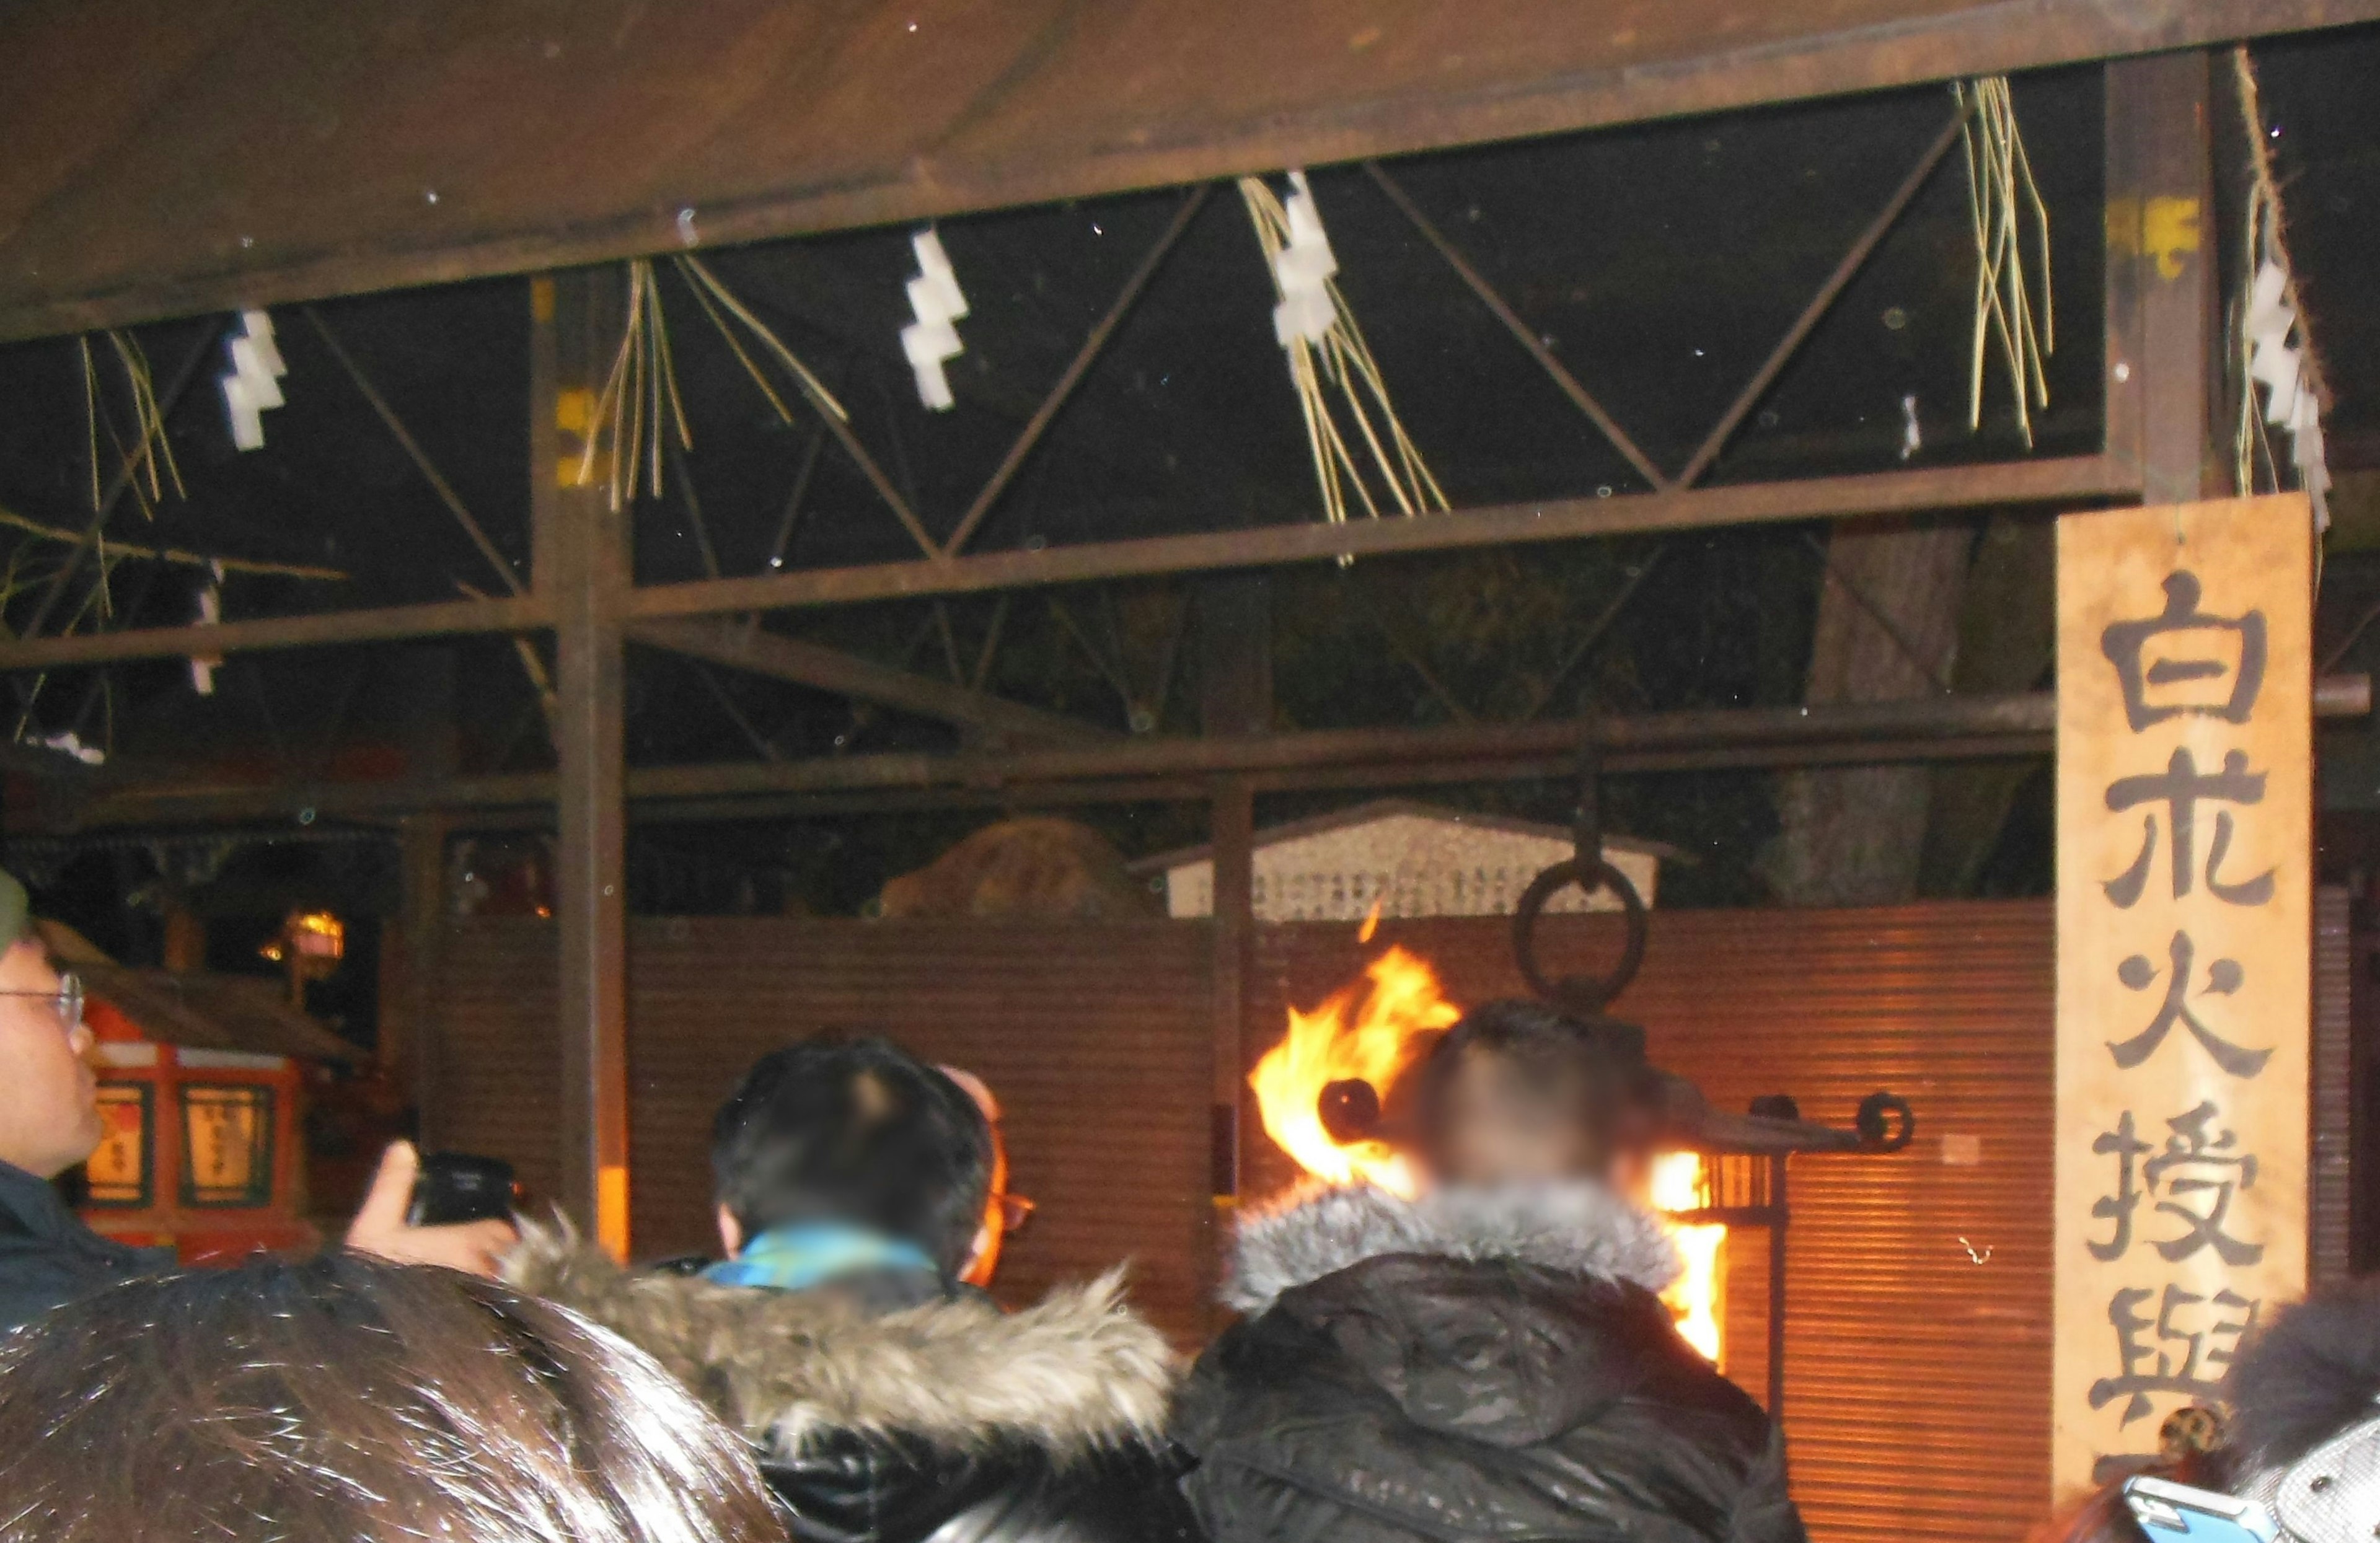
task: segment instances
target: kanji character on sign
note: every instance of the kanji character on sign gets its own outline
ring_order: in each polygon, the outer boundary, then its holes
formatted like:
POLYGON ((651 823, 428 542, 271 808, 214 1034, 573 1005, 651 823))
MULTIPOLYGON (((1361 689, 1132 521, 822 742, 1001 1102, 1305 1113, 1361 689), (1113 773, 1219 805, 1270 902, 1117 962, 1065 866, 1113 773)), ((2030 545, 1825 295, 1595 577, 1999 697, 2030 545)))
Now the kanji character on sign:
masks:
POLYGON ((2101 650, 2119 673, 2130 728, 2137 734, 2155 723, 2186 714, 2216 717, 2238 725, 2249 722, 2265 670, 2266 629, 2264 613, 2253 609, 2238 617, 2222 617, 2201 610, 2201 583, 2193 572, 2180 570, 2164 579, 2165 609, 2157 617, 2110 624, 2102 633, 2101 650))
POLYGON ((2114 1192, 2093 1202, 2092 1217, 2115 1222, 2111 1236, 2104 1242, 2090 1242, 2087 1246, 2093 1257, 2106 1263, 2120 1257, 2131 1247, 2133 1215, 2145 1194, 2139 1185, 2137 1160, 2152 1150, 2150 1144, 2138 1138, 2132 1112, 2124 1111, 2115 1130, 2099 1135, 2093 1143, 2094 1154, 2118 1158, 2118 1181, 2114 1192))
MULTIPOLYGON (((2222 1070, 2237 1077, 2252 1078, 2260 1073, 2272 1053, 2271 1049, 2249 1050, 2220 1038, 2190 1011, 2185 1000, 2193 963, 2194 946, 2187 932, 2176 930, 2170 942, 2168 989, 2158 1012, 2146 1028, 2128 1040, 2107 1043, 2117 1066, 2129 1070, 2139 1065, 2155 1051, 2177 1024, 2186 1028, 2222 1070)), ((2211 963, 2203 996, 2236 994, 2245 980, 2242 966, 2234 959, 2219 958, 2211 963)), ((2158 973, 2147 955, 2134 954, 2119 963, 2117 976, 2127 989, 2137 991, 2148 990, 2158 973)))
MULTIPOLYGON (((2246 806, 2263 801, 2266 774, 2250 772, 2244 752, 2228 751, 2219 772, 2199 773, 2190 749, 2175 748, 2165 772, 2119 778, 2105 792, 2107 808, 2119 813, 2144 803, 2163 803, 2168 810, 2172 894, 2177 900, 2192 893, 2195 879, 2195 817, 2200 801, 2225 802, 2246 806)), ((2235 883, 2226 883, 2217 875, 2234 838, 2234 819, 2228 810, 2217 809, 2205 870, 2206 888, 2219 900, 2237 905, 2262 905, 2274 894, 2275 869, 2235 883)), ((2143 841, 2138 856, 2122 875, 2102 883, 2107 895, 2120 908, 2130 908, 2141 898, 2157 844, 2157 817, 2153 813, 2144 817, 2143 841)))
POLYGON ((2168 1198, 2158 1200, 2155 1209, 2184 1219, 2190 1228, 2181 1237, 2155 1242, 2157 1252, 2168 1261, 2180 1261, 2211 1245, 2226 1265, 2240 1267, 2259 1263, 2265 1252, 2263 1244, 2250 1244, 2229 1236, 2221 1230, 2235 1192, 2254 1186, 2258 1165, 2256 1157, 2238 1152, 2236 1133, 2227 1128, 2214 1135, 2211 1128, 2219 1112, 2215 1103, 2211 1100, 2167 1122, 2172 1132, 2161 1155, 2147 1161, 2143 1171, 2152 1188, 2163 1183, 2168 1198), (2204 1194, 2211 1197, 2204 1212, 2181 1201, 2180 1197, 2204 1194))
POLYGON ((2201 1330, 2186 1327, 2209 1298, 2168 1283, 2154 1318, 2138 1310, 2158 1294, 2148 1288, 2119 1289, 2111 1299, 2107 1318, 2117 1332, 2120 1374, 2095 1381, 2087 1397, 2090 1407, 2097 1410, 2119 1396, 2127 1400, 2119 1423, 2127 1425, 2153 1412, 2149 1393, 2165 1391, 2199 1399, 2214 1397, 2240 1340, 2254 1329, 2261 1304, 2226 1289, 2212 1297, 2215 1308, 2245 1315, 2232 1319, 2216 1316, 2201 1330), (2154 1331, 2155 1343, 2143 1343, 2143 1336, 2154 1331), (2179 1354, 2166 1347, 2180 1346, 2179 1354))

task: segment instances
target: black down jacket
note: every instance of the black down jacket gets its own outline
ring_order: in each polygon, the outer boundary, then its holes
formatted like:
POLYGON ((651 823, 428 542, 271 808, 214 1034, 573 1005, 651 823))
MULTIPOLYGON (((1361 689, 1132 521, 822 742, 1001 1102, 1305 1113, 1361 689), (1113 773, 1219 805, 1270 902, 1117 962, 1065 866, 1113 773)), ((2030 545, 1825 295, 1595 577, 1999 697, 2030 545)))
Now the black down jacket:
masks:
POLYGON ((512 1283, 581 1313, 650 1354, 755 1445, 757 1457, 800 1543, 1196 1543, 1196 1525, 1177 1484, 1181 1463, 1161 1434, 1173 1380, 1172 1353, 1160 1335, 1123 1304, 1115 1278, 1052 1295, 1014 1315, 965 1291, 897 1306, 835 1290, 787 1291, 715 1284, 690 1274, 625 1271, 601 1252, 533 1231, 505 1264, 512 1283))
POLYGON ((1471 1543, 1497 1539, 1651 1543, 1802 1543, 1805 1533, 1788 1495, 1781 1440, 1760 1409, 1680 1339, 1656 1292, 1676 1272, 1675 1252, 1649 1217, 1596 1187, 1496 1194, 1445 1192, 1412 1204, 1369 1188, 1321 1193, 1243 1225, 1229 1300, 1250 1314, 1207 1351, 1181 1394, 1173 1429, 1199 1464, 1185 1486, 1214 1543, 1471 1543))
POLYGON ((0 1160, 0 1336, 23 1326, 55 1306, 119 1281, 176 1268, 172 1248, 136 1248, 94 1234, 67 1207, 50 1182, 0 1160))

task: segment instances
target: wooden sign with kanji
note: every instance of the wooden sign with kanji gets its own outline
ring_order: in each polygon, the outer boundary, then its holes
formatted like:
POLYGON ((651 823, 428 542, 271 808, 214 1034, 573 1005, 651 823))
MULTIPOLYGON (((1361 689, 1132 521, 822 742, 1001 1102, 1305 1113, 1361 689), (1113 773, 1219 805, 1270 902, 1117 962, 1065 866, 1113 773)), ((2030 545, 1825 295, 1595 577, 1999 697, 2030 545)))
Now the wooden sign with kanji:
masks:
POLYGON ((2312 867, 2311 610, 2314 530, 2304 496, 2289 495, 2064 516, 2058 530, 2058 1020, 2053 1469, 2059 1497, 2123 1475, 2129 1459, 2156 1452, 2159 1426, 2175 1408, 2213 1398, 2236 1349, 2263 1316, 2302 1294, 2306 1276, 2312 867))

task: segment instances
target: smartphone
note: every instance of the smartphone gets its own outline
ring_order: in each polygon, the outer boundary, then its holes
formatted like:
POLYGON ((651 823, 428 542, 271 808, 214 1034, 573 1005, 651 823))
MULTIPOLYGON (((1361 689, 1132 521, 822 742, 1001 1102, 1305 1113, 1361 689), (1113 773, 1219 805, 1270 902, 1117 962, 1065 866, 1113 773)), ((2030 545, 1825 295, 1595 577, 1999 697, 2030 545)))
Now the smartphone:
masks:
POLYGON ((2133 1518, 2153 1543, 2174 1543, 2186 1538, 2191 1543, 2275 1543, 2279 1528, 2268 1511, 2259 1503, 2151 1476, 2142 1476, 2126 1480, 2122 1493, 2133 1518))
POLYGON ((410 1226, 437 1226, 487 1220, 511 1220, 516 1208, 516 1188, 513 1165, 502 1160, 457 1152, 440 1152, 424 1155, 409 1200, 406 1220, 410 1226))

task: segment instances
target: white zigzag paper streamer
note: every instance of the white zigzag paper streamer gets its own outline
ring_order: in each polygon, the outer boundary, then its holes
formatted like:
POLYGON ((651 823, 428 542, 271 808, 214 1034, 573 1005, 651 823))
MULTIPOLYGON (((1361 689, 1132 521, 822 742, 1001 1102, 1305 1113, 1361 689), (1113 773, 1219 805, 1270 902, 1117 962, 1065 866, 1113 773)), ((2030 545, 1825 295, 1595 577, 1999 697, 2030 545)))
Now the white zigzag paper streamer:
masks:
POLYGON ((235 446, 242 452, 259 449, 265 443, 261 412, 283 406, 285 398, 278 380, 288 371, 275 343, 270 313, 261 309, 242 311, 243 332, 233 336, 228 346, 233 371, 220 378, 235 446))
POLYGON ((936 232, 929 228, 913 235, 913 248, 921 272, 907 283, 906 292, 917 321, 901 330, 903 348, 915 372, 921 402, 931 410, 944 411, 955 405, 944 365, 962 352, 964 346, 953 323, 967 315, 970 310, 936 232))

